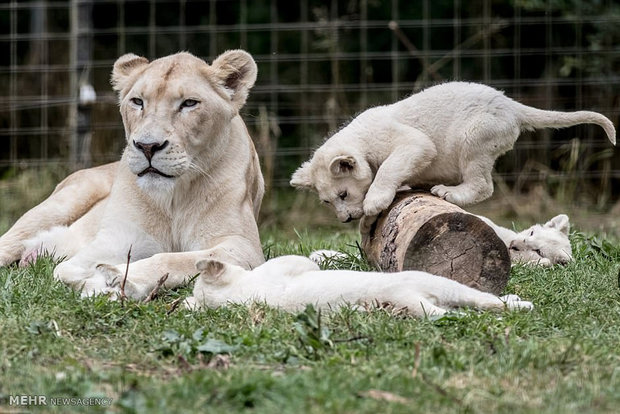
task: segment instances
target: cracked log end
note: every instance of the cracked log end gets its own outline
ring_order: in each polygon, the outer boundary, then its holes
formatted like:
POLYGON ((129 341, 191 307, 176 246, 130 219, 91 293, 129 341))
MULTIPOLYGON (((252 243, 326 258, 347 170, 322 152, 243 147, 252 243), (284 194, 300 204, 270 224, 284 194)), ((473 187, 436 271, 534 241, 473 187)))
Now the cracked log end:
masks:
POLYGON ((419 270, 446 277, 475 288, 496 294, 500 294, 506 286, 510 271, 510 257, 504 244, 492 229, 481 220, 454 205, 427 193, 409 191, 398 194, 395 200, 388 210, 381 214, 369 234, 362 234, 362 246, 369 260, 381 270, 391 272, 406 270, 419 270))

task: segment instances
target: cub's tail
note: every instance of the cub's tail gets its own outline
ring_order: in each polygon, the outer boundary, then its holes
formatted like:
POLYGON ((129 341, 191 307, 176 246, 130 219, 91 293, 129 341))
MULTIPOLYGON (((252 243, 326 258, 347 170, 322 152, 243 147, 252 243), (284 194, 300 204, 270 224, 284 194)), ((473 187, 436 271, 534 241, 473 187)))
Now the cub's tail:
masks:
POLYGON ((605 116, 596 112, 589 111, 563 112, 543 110, 524 105, 520 105, 520 119, 522 128, 526 130, 531 130, 543 128, 562 128, 569 127, 581 124, 596 124, 603 128, 612 144, 616 146, 616 132, 613 123, 605 116))

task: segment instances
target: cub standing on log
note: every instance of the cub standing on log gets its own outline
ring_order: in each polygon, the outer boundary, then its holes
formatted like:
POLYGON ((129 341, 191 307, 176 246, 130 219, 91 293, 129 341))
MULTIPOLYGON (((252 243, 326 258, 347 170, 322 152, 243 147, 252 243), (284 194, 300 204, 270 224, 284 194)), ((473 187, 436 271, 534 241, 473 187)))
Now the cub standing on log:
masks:
POLYGON ((487 199, 493 192, 491 172, 496 159, 510 149, 522 131, 540 128, 563 128, 585 123, 597 124, 604 129, 611 143, 615 145, 615 128, 609 119, 597 112, 581 111, 568 113, 536 109, 516 102, 497 90, 481 84, 458 82, 450 82, 432 87, 393 104, 369 109, 359 115, 316 150, 311 160, 303 164, 293 175, 290 184, 295 187, 307 188, 317 191, 321 200, 332 207, 340 221, 347 222, 365 216, 376 216, 390 205, 398 188, 404 185, 414 186, 433 185, 431 193, 461 207, 487 199))

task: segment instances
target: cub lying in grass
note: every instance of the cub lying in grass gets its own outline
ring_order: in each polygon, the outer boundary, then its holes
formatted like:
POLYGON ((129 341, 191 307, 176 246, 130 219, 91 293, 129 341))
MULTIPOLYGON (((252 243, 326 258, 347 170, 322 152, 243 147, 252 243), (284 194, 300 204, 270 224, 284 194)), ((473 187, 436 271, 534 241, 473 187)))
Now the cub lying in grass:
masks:
MULTIPOLYGON (((485 216, 477 216, 491 227, 505 244, 509 251, 512 264, 519 263, 544 266, 546 267, 558 264, 566 264, 573 260, 572 250, 568 236, 569 228, 569 219, 567 215, 561 214, 554 217, 545 224, 536 224, 518 233, 514 231, 496 224, 485 216)), ((336 261, 340 261, 347 258, 347 254, 332 250, 318 250, 311 253, 309 258, 319 265, 336 261)))
POLYGON ((477 216, 488 224, 496 233, 508 247, 512 263, 520 263, 535 264, 543 266, 551 266, 555 264, 566 264, 573 260, 571 245, 568 237, 569 229, 569 217, 563 213, 554 217, 544 224, 536 224, 518 233, 512 230, 497 225, 487 218, 482 216, 477 216))
POLYGON ((604 129, 610 141, 615 145, 615 129, 611 121, 601 114, 588 111, 581 111, 568 113, 536 109, 519 103, 505 96, 502 92, 481 84, 457 82, 451 82, 432 87, 393 104, 369 109, 359 115, 316 150, 311 160, 303 164, 293 175, 290 184, 295 187, 307 188, 317 191, 320 199, 334 209, 339 220, 346 222, 365 216, 375 216, 390 205, 398 188, 404 185, 415 187, 432 185, 432 193, 460 206, 476 203, 489 197, 493 191, 491 172, 496 158, 510 150, 522 131, 548 127, 559 128, 585 123, 597 124, 604 129))
POLYGON ((508 295, 501 298, 466 286, 449 279, 417 271, 394 273, 363 272, 344 270, 322 270, 311 260, 302 256, 283 256, 270 260, 250 271, 238 266, 208 259, 198 261, 196 267, 201 272, 196 281, 192 297, 186 299, 187 308, 217 307, 231 303, 245 304, 254 301, 264 301, 269 305, 292 311, 302 309, 307 304, 313 304, 320 308, 336 309, 345 304, 359 305, 388 302, 396 308, 406 308, 406 312, 417 317, 442 315, 449 309, 457 307, 472 307, 482 309, 532 309, 534 304, 521 300, 517 295, 508 295))

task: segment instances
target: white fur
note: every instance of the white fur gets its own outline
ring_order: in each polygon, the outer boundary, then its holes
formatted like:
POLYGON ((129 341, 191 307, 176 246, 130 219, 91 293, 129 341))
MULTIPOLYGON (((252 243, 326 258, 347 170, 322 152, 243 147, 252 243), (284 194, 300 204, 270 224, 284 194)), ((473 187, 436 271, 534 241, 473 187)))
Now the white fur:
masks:
POLYGON ((390 205, 398 188, 403 185, 415 187, 432 185, 431 193, 462 206, 482 201, 493 193, 491 172, 496 159, 512 148, 521 131, 547 127, 558 128, 587 123, 599 124, 605 131, 610 141, 615 145, 615 129, 610 120, 598 113, 586 111, 567 113, 541 110, 523 105, 505 96, 502 92, 481 84, 457 82, 451 82, 432 87, 393 104, 369 109, 359 115, 316 150, 311 160, 303 164, 292 176, 291 185, 316 190, 321 200, 331 205, 339 219, 345 222, 365 216, 375 216, 390 205))
MULTIPOLYGON (((557 264, 565 264, 573 260, 571 244, 568 235, 570 226, 568 216, 563 213, 554 217, 544 224, 536 224, 518 233, 514 231, 496 224, 485 216, 477 216, 492 228, 509 250, 512 263, 521 263, 533 265, 550 266, 557 264)), ((318 250, 311 253, 309 258, 319 265, 327 264, 334 259, 338 260, 348 257, 344 253, 332 250, 318 250)))
POLYGON ((544 266, 551 266, 557 264, 565 264, 573 260, 570 242, 568 237, 570 225, 568 216, 563 213, 554 217, 544 224, 536 224, 518 233, 506 228, 497 225, 487 218, 482 216, 477 216, 487 223, 498 235, 507 246, 513 263, 519 263, 536 264, 544 266))
POLYGON ((473 307, 481 309, 533 309, 532 303, 522 300, 513 294, 502 299, 489 293, 482 292, 445 278, 418 271, 391 273, 363 272, 346 270, 333 270, 321 271, 313 261, 301 256, 283 256, 271 260, 250 271, 234 265, 212 260, 197 261, 197 269, 201 272, 196 281, 193 297, 188 298, 186 304, 189 308, 206 307, 217 307, 232 303, 246 304, 253 301, 265 302, 269 305, 292 311, 301 309, 308 303, 323 309, 336 309, 344 304, 367 305, 388 303, 397 308, 405 308, 409 314, 420 317, 444 314, 449 309, 460 307, 473 307))
POLYGON ((334 260, 342 260, 347 258, 347 255, 341 252, 330 250, 323 249, 314 251, 309 255, 309 259, 318 265, 326 264, 334 260))

